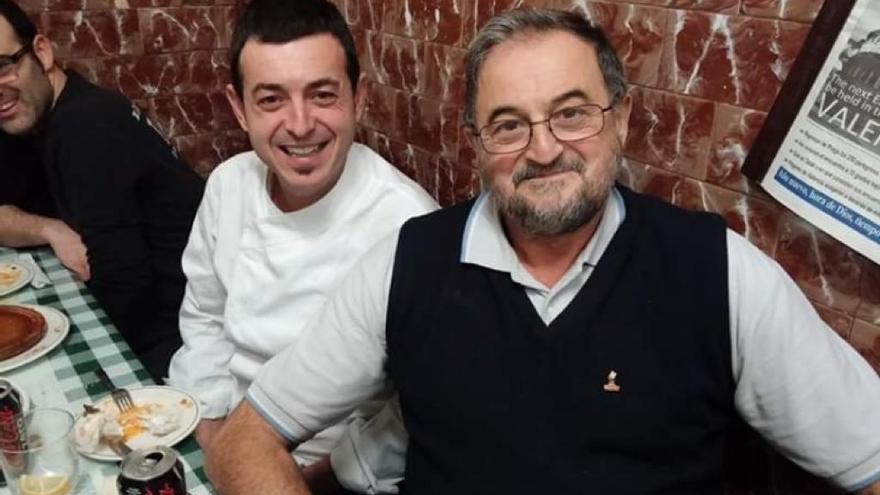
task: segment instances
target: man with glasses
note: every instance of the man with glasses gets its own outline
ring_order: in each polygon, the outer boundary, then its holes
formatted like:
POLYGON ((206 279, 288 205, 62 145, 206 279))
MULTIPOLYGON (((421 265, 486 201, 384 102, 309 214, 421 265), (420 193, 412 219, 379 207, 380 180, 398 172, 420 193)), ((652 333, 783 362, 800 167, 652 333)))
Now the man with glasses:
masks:
MULTIPOLYGON (((72 266, 87 282, 94 295, 155 379, 165 377, 171 355, 181 344, 176 320, 186 282, 179 263, 204 187, 203 180, 177 156, 176 152, 132 103, 120 95, 95 86, 73 72, 62 70, 56 62, 50 40, 39 33, 21 9, 12 0, 0 0, 0 127, 3 141, 16 141, 16 152, 3 154, 3 183, 23 172, 36 175, 42 166, 60 219, 69 227, 66 242, 82 261, 79 265, 64 260, 69 256, 46 237, 66 266, 72 266), (75 247, 80 237, 85 247, 75 247)), ((5 225, 18 224, 39 232, 39 221, 20 216, 5 225)), ((33 235, 29 243, 38 243, 42 240, 33 235)))
MULTIPOLYGON (((32 47, 29 42, 10 54, 0 54, 0 130, 0 178, 0 245, 10 247, 23 247, 48 244, 62 263, 83 280, 89 280, 89 268, 85 247, 79 235, 63 222, 59 220, 49 190, 45 172, 38 158, 38 143, 34 136, 14 136, 7 133, 7 127, 12 127, 7 117, 13 114, 17 100, 33 101, 28 95, 17 99, 12 89, 4 83, 15 79, 19 66, 32 47)), ((33 39, 37 34, 28 21, 20 25, 16 31, 22 31, 24 39, 33 39)), ((0 22, 15 22, 15 18, 4 14, 0 22)), ((21 87, 22 91, 26 93, 34 88, 21 87)), ((5 9, 5 5, 0 4, 0 9, 5 9)))
MULTIPOLYGON (((412 220, 359 262, 302 339, 267 363, 208 451, 208 472, 222 493, 307 493, 297 469, 283 453, 392 383, 398 392, 403 421, 409 436, 402 494, 721 494, 724 444, 741 419, 801 466, 853 492, 880 494, 880 381, 870 365, 823 323, 804 296, 780 267, 711 214, 687 212, 613 184, 620 165, 631 105, 619 61, 603 34, 577 14, 550 10, 516 10, 494 17, 476 36, 467 54, 465 116, 485 190, 476 200, 412 220)), ((385 456, 401 470, 402 457, 385 456)))

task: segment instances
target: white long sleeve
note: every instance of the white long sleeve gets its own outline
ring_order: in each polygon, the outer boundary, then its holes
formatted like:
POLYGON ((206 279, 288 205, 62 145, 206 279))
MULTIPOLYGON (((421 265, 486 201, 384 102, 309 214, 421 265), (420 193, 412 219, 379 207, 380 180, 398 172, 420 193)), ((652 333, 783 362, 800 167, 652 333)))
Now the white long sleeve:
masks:
POLYGON ((216 245, 216 196, 207 192, 197 214, 188 244, 183 254, 182 263, 187 282, 185 293, 180 312, 180 330, 184 346, 172 357, 169 372, 169 384, 189 391, 199 399, 202 407, 202 416, 206 418, 224 417, 230 410, 233 392, 237 388, 236 380, 229 370, 229 362, 236 347, 223 330, 223 322, 226 299, 226 291, 219 279, 213 261, 213 256, 216 245))

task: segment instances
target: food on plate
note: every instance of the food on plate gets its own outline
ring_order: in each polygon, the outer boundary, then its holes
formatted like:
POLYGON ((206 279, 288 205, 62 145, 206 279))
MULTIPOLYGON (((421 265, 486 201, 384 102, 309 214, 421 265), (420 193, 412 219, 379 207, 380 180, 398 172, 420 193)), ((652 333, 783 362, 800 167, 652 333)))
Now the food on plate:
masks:
POLYGON ((120 412, 112 402, 108 401, 97 407, 86 407, 86 412, 77 424, 75 430, 76 443, 84 450, 94 452, 99 450, 101 437, 121 436, 124 442, 129 442, 136 439, 147 432, 157 438, 165 436, 180 428, 181 406, 176 404, 154 403, 148 403, 136 406, 128 411, 120 412))
POLYGON ((10 286, 18 282, 18 281, 23 274, 19 268, 14 265, 10 265, 0 264, 0 288, 10 286))
POLYGON ((32 347, 43 338, 46 332, 46 322, 43 316, 37 311, 26 307, 7 305, 0 305, 0 354, 0 360, 8 359, 24 352, 32 347))
POLYGON ((71 488, 68 476, 64 475, 49 474, 43 475, 24 475, 18 480, 19 490, 22 495, 64 495, 71 492, 71 488))

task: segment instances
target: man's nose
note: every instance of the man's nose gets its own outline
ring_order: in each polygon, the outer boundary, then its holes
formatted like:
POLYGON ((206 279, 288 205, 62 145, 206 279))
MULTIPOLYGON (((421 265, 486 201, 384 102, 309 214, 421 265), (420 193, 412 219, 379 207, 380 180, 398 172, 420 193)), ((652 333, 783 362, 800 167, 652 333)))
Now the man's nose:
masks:
POLYGON ((285 127, 289 133, 296 137, 304 137, 308 135, 314 130, 315 124, 314 118, 306 105, 301 102, 292 102, 289 107, 285 119, 285 127))
POLYGON ((549 122, 543 122, 532 126, 532 134, 530 142, 526 152, 528 158, 539 164, 547 164, 554 163, 563 150, 563 145, 553 134, 550 130, 549 122))

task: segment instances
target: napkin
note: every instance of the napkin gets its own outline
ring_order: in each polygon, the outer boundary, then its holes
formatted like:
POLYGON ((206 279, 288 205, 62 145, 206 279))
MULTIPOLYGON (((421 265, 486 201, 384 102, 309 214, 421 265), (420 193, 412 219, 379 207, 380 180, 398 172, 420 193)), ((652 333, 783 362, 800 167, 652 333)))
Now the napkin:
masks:
POLYGON ((18 257, 19 262, 26 265, 34 274, 30 283, 33 287, 38 289, 46 286, 47 285, 51 285, 51 281, 38 265, 30 253, 21 253, 18 257))

